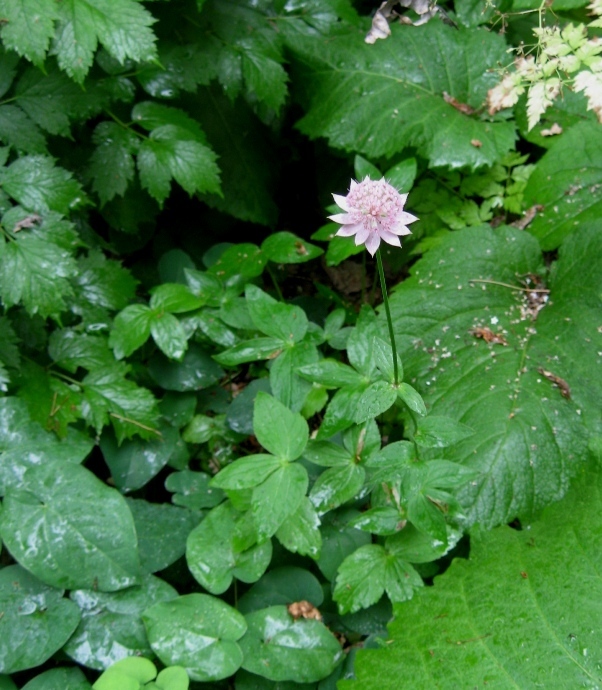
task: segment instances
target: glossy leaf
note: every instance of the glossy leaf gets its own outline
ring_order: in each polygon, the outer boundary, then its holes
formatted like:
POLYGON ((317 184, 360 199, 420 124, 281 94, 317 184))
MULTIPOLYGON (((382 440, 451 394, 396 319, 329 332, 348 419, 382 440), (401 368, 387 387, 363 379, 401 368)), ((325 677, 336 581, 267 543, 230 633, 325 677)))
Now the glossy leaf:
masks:
POLYGON ((288 232, 279 232, 271 235, 262 243, 261 248, 268 259, 276 263, 287 264, 303 263, 311 260, 319 256, 323 253, 322 249, 303 240, 292 233, 288 232))
POLYGON ((225 678, 233 674, 241 666, 243 654, 237 641, 244 635, 247 625, 242 615, 222 601, 208 595, 200 594, 189 594, 167 603, 159 603, 146 610, 143 617, 152 649, 165 665, 179 665, 184 667, 191 679, 205 682, 225 678))
POLYGON ((307 423, 300 414, 294 413, 273 397, 263 392, 259 392, 255 399, 254 408, 253 427, 256 437, 262 446, 282 460, 289 461, 297 459, 302 453, 308 441, 309 431, 307 423))
POLYGON ((108 487, 82 466, 53 461, 26 469, 20 488, 9 487, 6 493, 0 518, 0 535, 14 558, 45 583, 58 587, 79 588, 97 588, 101 591, 112 591, 135 585, 139 578, 139 567, 133 519, 124 499, 117 491, 108 487))
POLYGON ((261 579, 251 587, 239 601, 238 609, 244 616, 248 613, 276 605, 289 605, 294 602, 309 601, 313 606, 318 607, 323 603, 324 595, 320 582, 311 572, 302 568, 291 566, 286 566, 279 568, 275 568, 263 575, 261 579))
POLYGON ((92 687, 80 669, 75 667, 61 667, 48 670, 35 677, 23 686, 22 690, 91 690, 92 687))
POLYGON ((253 285, 248 285, 245 291, 245 295, 252 320, 260 331, 270 337, 278 338, 287 343, 299 342, 307 332, 308 322, 305 312, 299 307, 278 302, 260 289, 253 285))

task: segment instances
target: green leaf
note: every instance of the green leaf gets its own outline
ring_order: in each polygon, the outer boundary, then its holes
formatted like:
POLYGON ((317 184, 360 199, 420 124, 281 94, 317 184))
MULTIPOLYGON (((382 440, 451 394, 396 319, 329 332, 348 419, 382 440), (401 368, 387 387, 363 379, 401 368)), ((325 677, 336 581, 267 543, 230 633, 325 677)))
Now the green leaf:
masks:
POLYGON ((152 317, 152 311, 144 304, 130 304, 115 317, 109 340, 109 346, 112 347, 117 359, 122 359, 128 357, 146 342, 150 334, 150 330, 152 317))
POLYGON ((198 141, 186 129, 172 125, 162 125, 151 132, 150 138, 144 140, 140 146, 137 161, 142 186, 162 205, 169 194, 172 177, 191 195, 196 192, 220 193, 219 172, 216 162, 216 156, 212 150, 198 141))
POLYGON ((0 0, 0 13, 7 21, 1 27, 0 34, 6 48, 14 50, 40 67, 44 60, 51 40, 54 35, 54 24, 59 15, 59 8, 53 1, 45 0, 0 0), (32 17, 37 18, 32 23, 32 17))
POLYGON ((371 535, 350 526, 350 521, 361 514, 356 511, 348 510, 340 510, 328 514, 323 517, 323 524, 321 529, 323 542, 321 553, 317 564, 321 572, 328 580, 333 581, 340 565, 347 557, 361 547, 371 542, 371 535))
POLYGON ((598 570, 600 558, 599 514, 591 509, 600 501, 600 473, 584 474, 564 501, 545 510, 538 520, 521 531, 504 526, 490 532, 475 529, 472 534, 470 560, 455 559, 445 574, 436 578, 433 587, 426 588, 410 602, 395 607, 395 618, 388 631, 393 643, 384 650, 359 653, 355 667, 357 680, 340 683, 345 690, 393 690, 399 683, 389 674, 412 674, 414 687, 452 689, 466 683, 471 686, 486 681, 506 688, 510 682, 515 687, 575 687, 599 682, 600 672, 596 665, 600 644, 594 624, 600 615, 598 570), (587 588, 575 587, 575 581, 591 583, 587 588), (517 659, 516 648, 522 649, 525 656, 517 659), (524 657, 537 661, 532 664, 523 664, 524 657), (516 622, 509 628, 503 623, 509 620, 516 622), (572 568, 565 568, 568 558, 572 568))
POLYGON ((283 465, 282 461, 278 458, 272 455, 264 454, 256 454, 240 458, 224 468, 213 478, 211 485, 222 489, 231 490, 237 490, 251 488, 257 486, 266 480, 269 476, 283 465))
POLYGON ((307 423, 300 414, 292 412, 272 396, 260 391, 256 396, 254 406, 253 428, 258 441, 262 446, 282 460, 291 461, 296 459, 303 453, 309 437, 309 431, 307 423))
POLYGON ((137 584, 139 576, 139 569, 135 529, 131 514, 123 498, 116 490, 109 488, 83 467, 54 461, 31 467, 24 472, 21 487, 7 489, 0 519, 0 535, 14 558, 45 583, 58 587, 75 588, 97 588, 103 591, 112 591, 137 584))
POLYGON ((354 463, 355 459, 351 453, 341 446, 331 442, 318 441, 310 440, 307 445, 303 453, 304 458, 317 465, 327 467, 346 467, 354 463))
POLYGON ((0 494, 4 494, 9 487, 20 488, 22 484, 23 474, 26 468, 54 462, 79 464, 88 456, 94 445, 93 440, 86 436, 73 432, 62 441, 54 434, 46 431, 38 424, 31 421, 25 403, 14 397, 0 398, 0 494))
POLYGON ((151 294, 150 307, 155 310, 162 310, 172 313, 181 313, 197 309, 204 305, 206 301, 202 296, 198 296, 186 285, 178 283, 164 283, 151 290, 151 294))
POLYGON ((309 496, 310 501, 318 513, 324 513, 334 509, 356 496, 364 485, 365 471, 361 466, 350 464, 344 467, 332 467, 323 472, 318 478, 312 487, 309 496))
POLYGON ((352 613, 376 603, 385 591, 394 603, 412 598, 415 588, 422 586, 422 580, 410 564, 396 554, 389 552, 383 547, 377 544, 366 544, 346 558, 339 568, 333 599, 338 602, 340 613, 352 613))
POLYGON ((243 615, 275 605, 287 605, 304 600, 310 602, 313 606, 318 607, 323 603, 324 595, 320 581, 309 571, 299 567, 291 566, 285 566, 272 569, 250 588, 239 601, 238 609, 243 615))
POLYGON ((82 381, 85 404, 82 404, 82 412, 85 419, 99 433, 111 420, 118 442, 137 434, 143 437, 157 436, 155 428, 157 417, 156 401, 150 392, 124 377, 129 368, 122 363, 116 363, 111 367, 106 367, 90 372, 82 381))
MULTIPOLYGON (((227 247, 219 257, 217 261, 210 266, 208 273, 218 278, 225 287, 242 291, 242 287, 252 279, 263 273, 267 260, 260 248, 250 243, 242 243, 227 247)), ((231 323, 224 317, 225 322, 235 327, 241 327, 237 323, 231 323)))
POLYGON ((302 340, 307 331, 308 321, 305 312, 299 307, 278 302, 259 288, 253 285, 247 285, 245 295, 252 320, 260 331, 268 336, 280 339, 288 344, 302 340))
POLYGON ((156 603, 171 601, 178 596, 175 589, 159 578, 148 575, 138 585, 116 593, 105 593, 92 590, 75 590, 70 593, 70 597, 78 606, 82 613, 82 618, 77 629, 64 648, 65 653, 80 665, 98 670, 102 670, 128 656, 153 656, 141 618, 145 610, 156 603))
POLYGON ((395 403, 398 395, 397 390, 393 384, 381 380, 370 384, 358 394, 353 402, 352 409, 352 416, 353 420, 356 424, 360 424, 368 420, 373 419, 387 410, 395 403))
POLYGON ((267 258, 275 263, 288 264, 304 263, 313 259, 323 254, 323 250, 318 247, 303 240, 292 233, 284 231, 272 234, 262 243, 261 248, 267 258))
POLYGON ((164 311, 155 309, 152 313, 152 318, 150 322, 150 330, 153 338, 156 344, 163 353, 170 359, 181 360, 186 351, 188 343, 187 335, 181 323, 174 315, 164 311))
POLYGON ((123 196, 129 184, 134 178, 135 169, 133 155, 138 147, 138 140, 130 131, 112 122, 102 122, 96 127, 93 137, 96 147, 89 160, 88 174, 92 179, 92 188, 98 195, 102 205, 117 195, 123 196))
POLYGON ((324 359, 317 363, 313 364, 305 365, 299 369, 299 374, 310 381, 326 386, 336 388, 342 387, 348 385, 358 385, 365 381, 363 376, 358 373, 350 366, 336 360, 328 359, 324 359))
POLYGON ((433 21, 419 27, 394 25, 388 39, 369 46, 363 43, 364 31, 355 27, 346 27, 330 37, 327 44, 317 43, 315 39, 287 32, 286 40, 300 72, 298 79, 303 85, 306 116, 297 124, 302 131, 312 137, 327 137, 333 146, 350 151, 358 151, 373 159, 383 156, 392 156, 409 146, 416 146, 420 154, 429 160, 431 167, 447 166, 453 168, 491 166, 513 146, 515 137, 513 124, 509 122, 489 122, 464 114, 445 101, 444 92, 475 108, 479 108, 489 89, 495 85, 496 77, 490 70, 505 61, 506 44, 499 35, 481 30, 451 30, 441 22, 433 21))
POLYGON ((304 498, 308 487, 308 475, 305 467, 297 463, 293 464, 287 463, 275 471, 261 484, 253 490, 251 505, 258 541, 262 541, 274 535, 288 517, 296 511, 304 498))
POLYGON ((218 382, 224 374, 223 370, 217 365, 206 351, 199 345, 191 344, 181 362, 171 362, 160 354, 154 355, 149 364, 149 371, 154 380, 165 390, 183 392, 201 390, 209 387, 218 382))
POLYGON ((306 341, 302 341, 284 350, 273 362, 270 371, 270 381, 271 389, 275 397, 287 407, 295 412, 299 412, 303 406, 307 396, 312 387, 310 383, 298 375, 298 371, 303 366, 315 362, 320 358, 316 346, 311 344, 306 341))
POLYGON ((127 269, 123 268, 119 262, 107 259, 100 251, 89 251, 88 256, 83 256, 78 259, 78 269, 75 278, 82 300, 87 304, 91 304, 115 311, 122 309, 133 299, 137 282, 127 269))
POLYGON ((119 446, 114 436, 109 432, 102 435, 100 442, 100 447, 105 461, 110 469, 112 478, 117 488, 124 493, 142 488, 155 476, 161 471, 175 451, 179 436, 177 430, 164 423, 160 428, 160 438, 156 437, 146 441, 138 439, 124 441, 119 446))
POLYGON ((311 503, 307 498, 303 498, 296 511, 286 518, 276 532, 277 540, 289 551, 315 559, 319 559, 322 543, 322 536, 319 528, 320 520, 311 503))
POLYGON ((527 230, 539 240, 543 250, 556 249, 564 239, 582 225, 596 223, 602 211, 602 168, 599 162, 602 154, 602 146, 599 139, 599 124, 595 122, 583 122, 572 127, 558 139, 541 159, 529 179, 525 191, 526 206, 543 205, 543 210, 537 213, 527 230))
POLYGON ((196 472, 186 469, 182 471, 171 473, 167 478, 165 482, 165 487, 168 491, 175 492, 172 498, 173 503, 177 505, 186 507, 192 510, 199 510, 203 508, 211 508, 217 505, 223 501, 224 495, 222 491, 209 486, 212 477, 202 472, 196 472))
POLYGON ((34 154, 46 153, 47 151, 45 138, 33 121, 19 108, 13 105, 5 104, 0 107, 0 139, 4 144, 12 146, 16 150, 34 154))
POLYGON ((171 505, 167 503, 161 504, 151 503, 141 499, 127 499, 127 503, 133 516, 138 540, 138 549, 140 558, 141 568, 144 573, 153 573, 163 570, 175 562, 184 555, 186 548, 186 540, 190 532, 198 525, 200 517, 198 513, 171 505))
POLYGON ((59 23, 55 40, 54 49, 59 64, 72 78, 81 83, 92 65, 94 54, 99 42, 121 65, 128 58, 138 62, 150 61, 156 58, 155 37, 150 27, 155 21, 148 11, 139 3, 134 0, 69 0, 58 7, 59 23))
POLYGON ((430 415, 430 416, 422 418, 417 421, 417 429, 414 435, 414 439, 420 446, 428 448, 442 448, 454 445, 473 435, 474 431, 470 427, 459 423, 448 417, 430 415))
POLYGON ((205 518, 190 534, 187 541, 186 554, 188 566, 195 579, 212 594, 220 594, 226 591, 235 577, 244 582, 255 582, 261 577, 269 565, 272 555, 272 544, 269 540, 241 552, 234 548, 234 540, 236 535, 237 521, 246 519, 232 507, 229 501, 213 509, 205 518))
POLYGON ((63 592, 42 583, 18 565, 11 565, 0 569, 0 605, 3 615, 0 619, 0 672, 9 674, 38 666, 45 662, 62 647, 72 634, 79 621, 79 611, 73 603, 63 598, 63 592))
POLYGON ((133 656, 129 656, 121 659, 113 664, 98 678, 93 687, 93 690, 117 690, 117 688, 130 688, 137 690, 144 684, 151 682, 157 675, 157 671, 153 662, 148 659, 133 656))
POLYGON ((417 174, 417 163, 415 158, 408 158, 395 165, 386 172, 384 176, 388 183, 397 189, 401 193, 409 193, 412 187, 417 174))
POLYGON ((490 526, 508 522, 517 516, 525 518, 565 494, 570 477, 586 456, 584 421, 599 429, 599 387, 597 383, 598 349, 594 346, 600 306, 600 272, 596 258, 602 250, 598 231, 583 229, 567 247, 567 259, 560 259, 548 292, 539 294, 534 307, 517 276, 542 273, 542 256, 534 237, 513 229, 480 227, 453 232, 414 266, 413 276, 400 285, 390 300, 393 321, 408 380, 415 380, 435 416, 446 416, 471 428, 476 433, 440 454, 444 458, 475 470, 478 474, 458 495, 470 521, 490 526), (538 370, 550 371, 568 382, 574 402, 564 398, 538 370), (489 343, 476 336, 480 327, 501 335, 503 342, 489 343), (585 270, 591 287, 583 291, 585 270))
POLYGON ((86 198, 79 183, 73 179, 72 174, 61 168, 55 166, 52 158, 40 155, 20 157, 0 173, 0 185, 4 190, 8 194, 28 210, 40 213, 51 210, 64 214, 69 214, 70 210, 83 204, 86 198))
POLYGON ((338 664, 343 654, 340 645, 334 636, 320 621, 301 618, 295 621, 284 605, 267 608, 247 615, 248 631, 240 643, 244 655, 243 668, 268 679, 277 681, 292 680, 303 682, 314 682, 327 677, 338 664))
POLYGON ((246 340, 241 342, 214 356, 215 361, 224 366, 235 366, 239 364, 264 359, 272 359, 281 353, 284 346, 284 344, 280 338, 264 337, 259 337, 251 340, 246 340))
POLYGON ((404 382, 398 386, 397 391, 398 396, 407 406, 410 410, 422 416, 427 415, 427 410, 422 396, 411 386, 404 382))
MULTIPOLYGON (((56 315, 66 308, 66 298, 73 294, 69 280, 76 275, 77 265, 72 255, 73 247, 68 249, 62 246, 59 228, 53 224, 57 219, 53 214, 44 219, 40 219, 39 232, 24 229, 8 236, 5 233, 0 241, 0 289, 3 303, 7 307, 22 303, 30 314, 38 313, 42 316, 56 315)), ((2 221, 11 228, 6 214, 2 221)), ((38 223, 37 216, 32 221, 38 223)))
POLYGON ((242 664, 242 652, 237 641, 246 633, 247 625, 242 615, 219 599, 203 594, 188 594, 168 603, 157 604, 146 611, 143 617, 151 647, 164 664, 183 666, 192 680, 205 681, 218 680, 232 675, 242 664))
POLYGON ((185 669, 180 666, 171 666, 159 672, 156 680, 156 684, 159 690, 188 690, 189 686, 189 679, 185 669))
POLYGON ((79 668, 75 667, 61 667, 48 670, 35 677, 23 686, 22 690, 91 690, 92 688, 79 668))
POLYGON ((108 347, 106 338, 84 333, 78 333, 72 329, 60 329, 53 332, 49 339, 48 351, 52 359, 63 368, 72 373, 76 373, 77 369, 81 367, 92 369, 110 365, 115 361, 108 347))
POLYGON ((346 429, 354 423, 354 418, 355 414, 358 409, 357 401, 359 396, 368 386, 364 384, 360 386, 347 386, 337 391, 329 403, 321 425, 316 438, 319 440, 328 439, 336 433, 346 429))

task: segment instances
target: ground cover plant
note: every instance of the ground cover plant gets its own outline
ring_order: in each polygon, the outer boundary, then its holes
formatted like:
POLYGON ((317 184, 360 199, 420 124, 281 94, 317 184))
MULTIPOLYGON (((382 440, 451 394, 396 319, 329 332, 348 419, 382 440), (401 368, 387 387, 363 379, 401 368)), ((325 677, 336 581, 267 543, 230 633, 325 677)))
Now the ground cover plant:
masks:
POLYGON ((442 3, 345 0, 68 0, 0 0, 0 690, 185 690, 596 687, 602 684, 600 542, 602 416, 602 7, 598 0, 451 0, 442 3))

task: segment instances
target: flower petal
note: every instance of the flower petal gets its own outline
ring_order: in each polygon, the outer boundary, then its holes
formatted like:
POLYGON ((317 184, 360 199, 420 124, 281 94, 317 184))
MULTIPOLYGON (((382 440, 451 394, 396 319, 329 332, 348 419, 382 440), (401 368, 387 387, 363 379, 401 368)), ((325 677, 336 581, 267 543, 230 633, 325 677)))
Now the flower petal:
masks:
POLYGON ((346 211, 350 210, 346 197, 342 196, 343 195, 332 194, 336 204, 342 209, 346 211))
POLYGON ((381 239, 388 243, 388 244, 396 246, 401 247, 401 243, 398 236, 390 232, 382 229, 379 233, 381 239))
POLYGON ((355 235, 363 226, 356 224, 354 225, 346 225, 342 227, 337 231, 336 235, 338 236, 349 237, 355 235))
POLYGON ((393 234, 402 236, 412 234, 412 231, 404 225, 400 224, 396 225, 388 230, 393 234))
POLYGON ((357 232, 355 240, 355 244, 358 245, 363 244, 371 233, 369 228, 364 227, 366 226, 361 226, 357 232))
POLYGON ((327 217, 336 223, 345 224, 350 224, 354 222, 351 215, 347 214, 335 214, 327 217))
POLYGON ((400 212, 396 218, 397 222, 407 225, 407 224, 420 220, 415 216, 406 212, 400 212))
POLYGON ((380 236, 376 233, 371 233, 367 239, 365 244, 366 248, 373 257, 378 248, 380 244, 380 236))

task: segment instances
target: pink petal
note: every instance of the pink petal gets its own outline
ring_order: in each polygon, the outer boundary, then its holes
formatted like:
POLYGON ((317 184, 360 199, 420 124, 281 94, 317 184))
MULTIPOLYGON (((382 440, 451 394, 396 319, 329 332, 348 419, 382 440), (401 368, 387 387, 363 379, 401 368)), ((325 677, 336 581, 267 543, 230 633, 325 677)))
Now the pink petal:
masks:
POLYGON ((406 194, 400 194, 400 198, 402 206, 405 205, 408 196, 407 192, 406 194))
POLYGON ((357 223, 353 225, 346 225, 342 227, 337 231, 336 235, 338 236, 349 237, 354 235, 363 227, 357 223))
POLYGON ((350 211, 349 206, 346 197, 342 196, 343 195, 332 194, 336 204, 342 209, 346 211, 350 211))
POLYGON ((379 233, 381 239, 388 243, 388 244, 396 246, 401 247, 401 243, 398 237, 394 234, 385 230, 381 230, 379 233))
POLYGON ((380 236, 376 233, 370 233, 370 234, 365 244, 366 248, 373 257, 378 248, 380 244, 380 236))
POLYGON ((361 228, 357 232, 355 240, 355 244, 359 246, 361 244, 365 243, 369 235, 371 234, 369 229, 362 225, 361 228))
POLYGON ((350 191, 352 191, 358 184, 355 180, 351 180, 350 183, 350 191))
POLYGON ((397 215, 396 221, 405 225, 420 220, 415 216, 406 212, 402 212, 397 215))
POLYGON ((348 224, 353 223, 352 217, 348 214, 335 214, 327 217, 337 223, 344 224, 348 224))
POLYGON ((389 229, 391 230, 388 230, 393 234, 402 236, 412 234, 412 231, 404 225, 399 224, 389 229))

